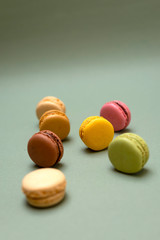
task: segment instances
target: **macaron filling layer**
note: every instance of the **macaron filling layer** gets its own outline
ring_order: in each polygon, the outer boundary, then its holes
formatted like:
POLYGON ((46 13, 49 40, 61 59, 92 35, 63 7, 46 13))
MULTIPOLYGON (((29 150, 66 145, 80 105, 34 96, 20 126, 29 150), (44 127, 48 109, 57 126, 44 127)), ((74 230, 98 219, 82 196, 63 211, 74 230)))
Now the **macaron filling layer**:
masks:
MULTIPOLYGON (((28 199, 37 200, 42 200, 42 201, 46 199, 46 201, 49 197, 53 197, 52 198, 57 196, 57 194, 63 194, 65 191, 65 189, 62 189, 60 191, 56 191, 52 192, 53 191, 49 192, 46 192, 46 196, 41 196, 43 197, 39 196, 38 197, 34 196, 36 197, 28 196, 26 193, 26 195, 28 199)), ((66 186, 62 187, 64 188, 66 186)))
POLYGON ((63 154, 63 149, 62 145, 57 136, 55 136, 52 132, 45 130, 41 131, 43 134, 47 136, 55 142, 56 142, 58 149, 59 154, 58 155, 57 160, 55 164, 58 162, 59 162, 59 161, 61 158, 63 154), (60 147, 61 145, 61 149, 60 147))
POLYGON ((125 117, 125 125, 127 125, 129 120, 128 112, 126 110, 118 101, 113 101, 122 111, 125 117))

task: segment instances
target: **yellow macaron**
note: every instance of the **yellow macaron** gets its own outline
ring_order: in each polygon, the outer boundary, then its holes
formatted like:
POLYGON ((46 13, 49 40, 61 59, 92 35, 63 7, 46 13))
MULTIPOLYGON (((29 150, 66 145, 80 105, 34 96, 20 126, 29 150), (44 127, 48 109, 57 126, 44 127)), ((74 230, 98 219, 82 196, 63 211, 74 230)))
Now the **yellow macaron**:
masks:
POLYGON ((114 134, 114 129, 112 125, 109 121, 102 117, 96 116, 92 116, 87 118, 82 122, 82 123, 79 130, 79 135, 81 139, 87 147, 93 150, 97 151, 102 150, 108 147, 109 143, 112 141, 114 134))

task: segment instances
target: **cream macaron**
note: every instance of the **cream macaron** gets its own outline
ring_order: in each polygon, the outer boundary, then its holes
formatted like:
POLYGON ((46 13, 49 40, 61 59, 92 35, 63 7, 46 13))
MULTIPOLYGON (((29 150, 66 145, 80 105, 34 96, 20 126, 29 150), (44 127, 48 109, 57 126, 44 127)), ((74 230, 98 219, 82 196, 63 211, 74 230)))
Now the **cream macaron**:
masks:
POLYGON ((64 175, 60 170, 51 168, 43 168, 41 169, 35 170, 29 173, 23 178, 22 183, 22 190, 26 197, 29 204, 35 207, 43 208, 52 206, 60 202, 64 198, 65 194, 66 183, 66 179, 64 175))
POLYGON ((64 113, 66 112, 66 108, 64 103, 59 99, 56 97, 50 96, 46 96, 48 97, 45 97, 37 104, 36 109, 36 114, 38 119, 40 119, 43 114, 47 111, 52 110, 56 110, 60 111, 64 113))

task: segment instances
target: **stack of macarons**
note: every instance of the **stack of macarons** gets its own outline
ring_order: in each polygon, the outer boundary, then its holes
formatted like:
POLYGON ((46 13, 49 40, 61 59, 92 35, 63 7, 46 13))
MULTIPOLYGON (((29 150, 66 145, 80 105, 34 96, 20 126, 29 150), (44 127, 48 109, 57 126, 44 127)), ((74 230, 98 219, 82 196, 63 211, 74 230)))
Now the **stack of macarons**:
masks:
POLYGON ((59 99, 55 97, 49 96, 44 98, 37 104, 36 111, 36 113, 39 120, 39 130, 49 130, 53 132, 62 140, 64 140, 68 135, 70 131, 70 122, 66 114, 65 115, 66 109, 65 104, 59 99))
POLYGON ((81 139, 87 147, 95 151, 99 151, 108 148, 108 155, 111 162, 115 168, 119 171, 126 173, 136 173, 140 171, 146 163, 149 157, 149 150, 147 145, 143 138, 133 133, 124 133, 117 137, 113 141, 114 132, 119 132, 125 129, 129 124, 131 120, 131 114, 130 110, 126 104, 121 101, 116 100, 105 103, 101 108, 99 116, 91 116, 85 119, 82 123, 79 129, 79 135, 81 139))
POLYGON ((38 103, 36 107, 36 114, 39 121, 39 132, 33 134, 29 140, 27 147, 28 153, 31 159, 37 166, 42 167, 41 169, 33 171, 25 176, 22 182, 22 190, 26 196, 27 200, 32 206, 39 207, 48 207, 58 203, 62 200, 65 194, 66 180, 64 175, 61 171, 54 168, 51 169, 49 168, 54 166, 62 159, 64 151, 63 145, 62 141, 67 137, 70 131, 70 123, 69 119, 65 113, 66 111, 66 106, 61 100, 56 97, 51 96, 47 96, 38 103))
POLYGON ((37 165, 41 167, 51 167, 60 161, 63 155, 64 150, 62 141, 67 137, 70 131, 70 123, 69 119, 65 113, 66 111, 66 106, 61 100, 56 97, 51 96, 47 96, 42 99, 36 106, 36 114, 39 121, 39 132, 35 133, 28 141, 28 153, 33 162, 37 165))
MULTIPOLYGON (((66 189, 66 179, 64 174, 60 170, 53 168, 63 157, 64 150, 62 141, 67 137, 70 131, 70 121, 66 114, 66 108, 64 103, 60 99, 51 96, 47 96, 38 103, 36 107, 36 114, 39 121, 39 131, 32 135, 28 142, 27 148, 29 156, 34 163, 41 168, 27 174, 22 181, 22 190, 26 197, 29 204, 35 207, 43 208, 52 206, 60 202, 64 198, 66 189)), ((81 139, 86 146, 94 151, 99 151, 108 148, 108 156, 112 164, 118 171, 131 174, 139 172, 147 162, 149 157, 149 150, 147 145, 143 138, 133 133, 124 133, 120 132, 129 126, 131 119, 131 114, 130 110, 126 104, 118 100, 114 100, 106 103, 101 107, 99 115, 87 117, 82 123, 79 129, 79 135, 81 139), (115 131, 116 132, 122 133, 113 140, 115 131)))

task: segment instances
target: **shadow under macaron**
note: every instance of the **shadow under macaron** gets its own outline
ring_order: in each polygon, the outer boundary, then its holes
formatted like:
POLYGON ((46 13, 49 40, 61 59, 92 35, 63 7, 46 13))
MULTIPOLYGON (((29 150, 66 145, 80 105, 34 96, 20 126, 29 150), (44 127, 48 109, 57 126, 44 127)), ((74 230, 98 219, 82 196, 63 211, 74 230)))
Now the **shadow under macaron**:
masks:
POLYGON ((127 128, 119 131, 114 132, 114 137, 116 137, 122 134, 127 133, 132 133, 136 131, 131 128, 127 128))
POLYGON ((63 146, 70 144, 71 141, 73 141, 73 137, 71 136, 67 136, 65 139, 61 140, 63 144, 63 146))
POLYGON ((93 150, 89 148, 86 147, 82 147, 84 148, 81 148, 81 152, 82 151, 86 154, 96 154, 102 152, 107 151, 108 147, 104 149, 100 150, 93 150))
POLYGON ((118 170, 111 166, 110 168, 113 173, 115 173, 122 174, 122 175, 131 177, 136 178, 148 177, 152 175, 153 174, 151 170, 145 167, 140 170, 139 172, 135 173, 128 173, 122 172, 118 170))
MULTIPOLYGON (((62 171, 66 168, 67 165, 65 163, 59 162, 54 165, 50 167, 47 168, 54 168, 58 169, 62 171)), ((43 168, 45 167, 41 167, 31 162, 29 166, 29 171, 33 171, 37 169, 43 168)))

